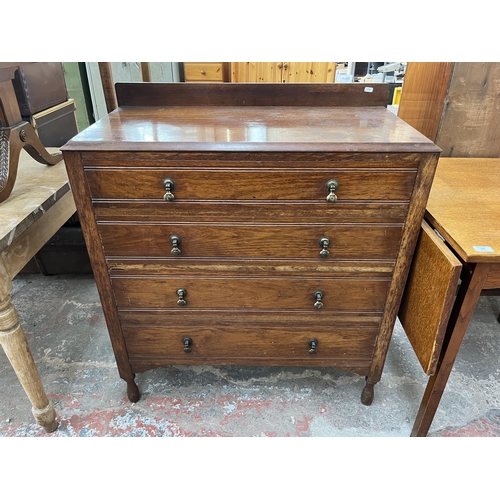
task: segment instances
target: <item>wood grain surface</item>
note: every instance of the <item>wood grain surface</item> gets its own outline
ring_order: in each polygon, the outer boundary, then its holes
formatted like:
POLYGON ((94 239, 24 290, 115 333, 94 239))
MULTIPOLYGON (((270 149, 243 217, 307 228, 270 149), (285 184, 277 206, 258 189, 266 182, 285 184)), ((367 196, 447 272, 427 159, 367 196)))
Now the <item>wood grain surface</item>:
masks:
POLYGON ((76 185, 83 186, 76 196, 85 214, 86 237, 92 240, 90 253, 98 271, 96 276, 119 366, 136 402, 138 393, 130 382, 132 373, 171 363, 331 366, 367 376, 370 386, 379 381, 440 148, 386 109, 387 86, 300 84, 188 84, 180 85, 117 85, 120 108, 84 131, 64 147, 76 185), (321 258, 318 241, 323 235, 331 238, 331 257, 321 258), (337 201, 328 203, 326 183, 331 179, 338 180, 337 201), (173 178, 174 201, 164 201, 163 178, 173 178), (171 256, 171 233, 181 236, 180 257, 171 256), (307 341, 316 334, 323 350, 311 355, 307 341), (184 353, 181 334, 193 338, 192 353, 184 353), (177 301, 180 287, 187 291, 185 306, 177 301), (315 307, 315 291, 321 291, 323 307, 315 307))
MULTIPOLYGON (((436 145, 385 108, 378 106, 357 108, 344 104, 339 107, 317 107, 304 105, 300 109, 300 120, 295 106, 169 106, 163 105, 138 107, 128 106, 117 110, 82 132, 64 146, 62 150, 141 151, 232 151, 361 152, 373 151, 375 143, 377 152, 440 152, 436 145)), ((212 88, 212 85, 199 84, 205 88, 212 88)), ((192 83, 184 87, 190 87, 198 84, 192 83)), ((280 87, 295 87, 299 84, 280 87)))
POLYGON ((500 262, 500 200, 499 196, 500 158, 441 158, 438 164, 427 207, 426 217, 434 228, 438 230, 465 262, 500 262))
POLYGON ((201 324, 195 328, 183 324, 179 325, 166 321, 165 326, 150 326, 134 327, 124 326, 124 335, 130 356, 150 356, 153 351, 155 356, 183 357, 214 356, 234 358, 247 357, 263 358, 268 357, 334 358, 371 359, 377 328, 371 327, 332 328, 315 331, 312 324, 300 327, 290 327, 286 325, 269 327, 262 329, 254 325, 240 326, 236 332, 233 325, 213 325, 201 324), (308 340, 312 338, 319 340, 315 355, 309 354, 308 340), (192 338, 191 353, 187 354, 183 351, 184 346, 182 340, 186 336, 192 338))
POLYGON ((119 83, 115 85, 118 103, 119 107, 132 106, 235 106, 239 107, 260 106, 270 107, 279 106, 298 106, 302 107, 313 106, 325 107, 336 106, 379 106, 386 107, 388 100, 389 85, 384 83, 366 84, 298 83, 291 85, 284 85, 277 83, 268 83, 264 86, 258 83, 214 83, 209 86, 194 82, 188 86, 181 83, 119 83))
POLYGON ((298 203, 290 201, 278 203, 262 201, 251 202, 247 201, 236 202, 228 200, 221 200, 214 203, 208 203, 204 201, 177 201, 170 203, 160 200, 145 199, 124 201, 120 200, 94 200, 96 219, 100 221, 147 221, 170 220, 178 222, 212 222, 216 220, 221 222, 272 222, 278 220, 285 223, 307 220, 327 224, 332 222, 353 223, 403 223, 408 212, 409 202, 349 202, 339 201, 335 203, 304 201, 298 203))
POLYGON ((323 225, 314 223, 306 225, 260 224, 245 225, 232 223, 224 224, 214 222, 210 224, 172 224, 161 222, 141 223, 131 224, 116 224, 102 223, 98 225, 105 254, 110 256, 173 257, 171 251, 173 247, 169 240, 172 235, 180 236, 181 242, 178 246, 181 252, 180 256, 187 258, 216 257, 223 258, 262 259, 266 258, 283 259, 310 259, 327 261, 333 259, 395 259, 398 253, 402 231, 402 224, 385 225, 371 224, 337 224, 323 225), (331 240, 328 249, 330 253, 327 257, 320 257, 319 239, 326 236, 331 240))
POLYGON ((289 278, 284 277, 268 278, 235 276, 218 278, 213 277, 173 276, 115 277, 111 279, 117 306, 122 309, 151 308, 168 308, 178 309, 176 289, 183 288, 188 292, 186 309, 234 309, 236 315, 247 309, 282 310, 308 310, 317 315, 324 314, 328 311, 356 310, 363 311, 383 311, 390 282, 390 278, 301 278, 297 277, 289 278), (317 310, 314 306, 315 300, 313 294, 317 289, 324 293, 323 308, 317 310))
POLYGON ((443 111, 437 142, 443 151, 442 156, 449 157, 475 157, 492 158, 500 156, 500 95, 500 62, 456 62, 454 68, 453 73, 443 111))
POLYGON ((427 223, 423 222, 422 227, 399 312, 399 318, 425 373, 430 376, 435 373, 448 321, 458 285, 462 264, 453 253, 437 235, 427 223))
POLYGON ((411 194, 416 174, 416 170, 402 171, 386 171, 375 169, 361 169, 343 170, 336 168, 316 170, 311 164, 308 169, 290 171, 278 167, 268 172, 260 170, 227 169, 223 170, 213 168, 193 169, 160 168, 154 169, 86 169, 86 174, 93 199, 163 199, 165 192, 162 182, 166 177, 172 179, 175 184, 172 193, 177 201, 188 200, 306 200, 325 201, 329 191, 325 186, 330 179, 338 180, 338 188, 334 191, 339 201, 363 200, 372 201, 407 201, 411 194))
MULTIPOLYGON (((0 204, 0 251, 5 248, 19 235, 25 231, 47 212, 52 206, 66 194, 70 192, 70 187, 65 167, 63 162, 50 166, 36 162, 23 150, 20 155, 17 179, 13 189, 7 201, 0 204)), ((56 148, 47 148, 50 153, 58 152, 56 148)))
POLYGON ((436 140, 441 122, 443 112, 446 102, 446 98, 454 63, 448 62, 408 62, 398 112, 398 116, 432 141, 436 140))

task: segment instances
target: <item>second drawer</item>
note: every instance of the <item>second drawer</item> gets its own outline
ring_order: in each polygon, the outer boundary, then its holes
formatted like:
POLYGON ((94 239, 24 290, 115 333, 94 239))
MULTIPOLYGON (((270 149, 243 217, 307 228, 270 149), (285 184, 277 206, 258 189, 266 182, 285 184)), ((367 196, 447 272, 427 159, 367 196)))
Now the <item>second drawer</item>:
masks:
POLYGON ((402 224, 359 224, 315 225, 213 224, 156 224, 141 223, 135 224, 99 223, 104 252, 109 256, 174 257, 191 257, 195 258, 212 257, 294 259, 396 259, 402 232, 402 224))

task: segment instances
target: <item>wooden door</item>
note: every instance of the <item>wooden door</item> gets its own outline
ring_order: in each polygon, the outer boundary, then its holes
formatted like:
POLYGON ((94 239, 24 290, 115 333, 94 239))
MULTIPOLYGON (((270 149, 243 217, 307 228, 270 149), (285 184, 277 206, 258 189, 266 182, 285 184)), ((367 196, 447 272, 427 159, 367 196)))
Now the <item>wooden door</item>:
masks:
POLYGON ((333 83, 335 79, 335 72, 336 66, 334 62, 232 62, 231 69, 232 82, 275 83, 333 83))
POLYGON ((283 65, 282 83, 333 83, 335 79, 335 70, 336 66, 334 62, 285 62, 283 65))
POLYGON ((231 82, 238 82, 267 83, 278 83, 282 81, 282 76, 283 62, 231 62, 231 82))

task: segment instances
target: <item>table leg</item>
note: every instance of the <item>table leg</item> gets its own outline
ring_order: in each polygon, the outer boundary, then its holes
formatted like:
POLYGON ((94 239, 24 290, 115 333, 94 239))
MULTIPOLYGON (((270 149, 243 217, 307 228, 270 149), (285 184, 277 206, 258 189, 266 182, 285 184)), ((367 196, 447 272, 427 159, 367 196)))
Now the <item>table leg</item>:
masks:
POLYGON ((477 302, 487 278, 490 264, 477 264, 469 266, 465 266, 462 275, 462 280, 449 321, 438 364, 435 373, 429 380, 411 433, 411 437, 426 437, 436 412, 454 363, 477 302))
POLYGON ((45 392, 37 369, 23 331, 17 312, 11 302, 10 296, 6 296, 3 300, 0 300, 0 344, 4 350, 12 366, 32 405, 32 411, 37 423, 43 426, 47 432, 52 432, 57 429, 58 423, 55 419, 56 416, 55 411, 45 392))

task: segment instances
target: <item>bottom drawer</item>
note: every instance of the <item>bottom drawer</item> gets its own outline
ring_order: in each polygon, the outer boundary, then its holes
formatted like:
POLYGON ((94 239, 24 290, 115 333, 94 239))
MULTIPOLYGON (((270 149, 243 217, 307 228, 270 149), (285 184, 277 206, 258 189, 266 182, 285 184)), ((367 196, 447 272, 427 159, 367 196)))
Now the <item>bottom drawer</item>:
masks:
POLYGON ((135 320, 128 324, 122 317, 122 329, 132 366, 137 372, 156 366, 171 364, 206 364, 263 365, 332 366, 359 372, 370 365, 379 328, 379 317, 361 324, 346 324, 336 327, 334 318, 329 325, 325 323, 298 323, 289 318, 288 322, 272 323, 243 321, 240 317, 237 322, 225 322, 210 321, 193 324, 178 324, 165 316, 164 325, 158 324, 158 318, 150 318, 148 313, 133 312, 135 320), (143 322, 137 321, 142 316, 143 322))

